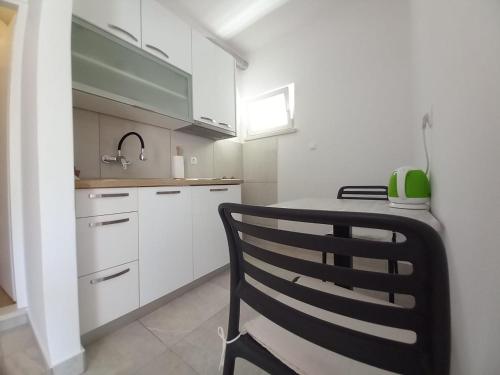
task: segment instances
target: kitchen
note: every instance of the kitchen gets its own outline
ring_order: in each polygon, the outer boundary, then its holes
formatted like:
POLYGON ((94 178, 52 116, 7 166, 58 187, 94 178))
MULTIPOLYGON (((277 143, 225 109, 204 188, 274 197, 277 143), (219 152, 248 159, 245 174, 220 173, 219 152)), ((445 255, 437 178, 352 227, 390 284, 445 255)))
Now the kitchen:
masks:
MULTIPOLYGON (((11 39, 10 67, 1 72, 11 77, 0 82, 8 114, 0 125, 6 142, 0 164, 8 163, 0 192, 9 236, 2 247, 1 286, 9 297, 9 310, 0 309, 0 370, 8 374, 28 368, 34 373, 126 373, 216 374, 222 345, 232 356, 234 333, 216 332, 234 318, 229 299, 234 297, 228 267, 232 247, 217 209, 222 202, 309 210, 348 211, 348 207, 370 207, 375 213, 377 205, 348 204, 336 198, 340 187, 350 185, 387 186, 393 170, 406 164, 425 171, 426 161, 432 190, 431 211, 419 217, 440 233, 448 257, 451 317, 451 374, 495 373, 497 337, 494 322, 499 307, 494 295, 500 281, 495 275, 499 193, 489 187, 499 182, 496 165, 498 124, 498 5, 487 1, 469 4, 465 1, 325 0, 222 1, 178 0, 25 0, 2 0, 0 17, 13 34, 0 30, 11 39), (25 336, 26 347, 13 347, 19 335, 25 336), (476 320, 477 305, 483 307, 485 319, 476 320)), ((241 233, 255 226, 293 230, 298 228, 278 225, 271 211, 242 211, 241 233)), ((365 295, 412 309, 402 293, 365 295)), ((353 268, 373 272, 394 273, 386 263, 356 263, 353 268)), ((235 373, 263 373, 251 363, 237 358, 235 373)), ((396 262, 396 279, 409 273, 406 262, 396 262)), ((243 304, 242 318, 254 319, 256 313, 243 304)), ((294 272, 282 278, 301 284, 294 272)), ((322 236, 331 232, 331 225, 313 234, 322 236)))

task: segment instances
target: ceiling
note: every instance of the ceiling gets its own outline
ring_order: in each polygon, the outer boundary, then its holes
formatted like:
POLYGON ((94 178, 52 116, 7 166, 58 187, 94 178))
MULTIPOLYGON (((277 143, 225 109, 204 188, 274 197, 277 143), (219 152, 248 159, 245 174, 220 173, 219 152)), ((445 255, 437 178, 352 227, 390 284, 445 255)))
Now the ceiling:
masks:
POLYGON ((334 5, 347 0, 160 0, 167 6, 174 9, 179 14, 189 18, 202 28, 213 34, 238 51, 246 55, 255 50, 291 31, 305 24, 312 22, 315 18, 329 10, 334 5))

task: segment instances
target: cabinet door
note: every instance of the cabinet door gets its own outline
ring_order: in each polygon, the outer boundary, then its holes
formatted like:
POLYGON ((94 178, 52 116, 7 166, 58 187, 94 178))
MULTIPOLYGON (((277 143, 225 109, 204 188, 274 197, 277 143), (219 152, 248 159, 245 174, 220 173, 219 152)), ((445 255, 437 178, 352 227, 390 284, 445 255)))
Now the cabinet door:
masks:
POLYGON ((193 30, 192 35, 192 61, 193 107, 193 119, 199 121, 212 125, 216 125, 215 100, 216 92, 214 88, 216 81, 214 72, 216 68, 216 46, 202 35, 193 30))
POLYGON ((191 190, 187 187, 156 187, 154 188, 139 188, 139 253, 140 275, 140 302, 142 306, 175 290, 193 280, 192 233, 191 190))
POLYGON ((215 69, 214 73, 216 80, 214 86, 214 108, 217 114, 216 118, 219 126, 235 131, 235 65, 234 58, 228 53, 221 48, 217 48, 215 54, 215 69))
POLYGON ((185 23, 155 0, 142 0, 142 48, 148 52, 158 57, 187 72, 191 73, 191 28, 185 23))
POLYGON ((193 93, 193 116, 195 120, 228 129, 235 130, 235 71, 234 58, 222 49, 197 32, 193 31, 192 35, 193 93))
POLYGON ((141 46, 141 9, 140 0, 74 0, 73 5, 73 14, 98 27, 105 30, 130 43, 139 47, 141 46))
POLYGON ((138 308, 139 304, 138 271, 137 262, 132 262, 127 264, 122 265, 82 277, 78 279, 79 295, 80 323, 80 333, 83 334, 122 316, 138 308))
POLYGON ((193 203, 193 249, 194 275, 195 279, 200 277, 229 263, 229 252, 224 228, 218 212, 218 206, 223 202, 241 203, 241 190, 239 185, 232 185, 230 186, 208 186, 192 187, 193 203))

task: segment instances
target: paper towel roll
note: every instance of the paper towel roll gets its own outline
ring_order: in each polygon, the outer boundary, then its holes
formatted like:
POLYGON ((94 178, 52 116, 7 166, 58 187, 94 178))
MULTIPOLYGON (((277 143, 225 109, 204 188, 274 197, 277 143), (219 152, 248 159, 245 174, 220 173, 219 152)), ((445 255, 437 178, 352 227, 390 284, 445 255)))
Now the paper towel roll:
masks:
POLYGON ((184 157, 182 156, 173 156, 172 161, 172 174, 173 178, 184 178, 184 157))

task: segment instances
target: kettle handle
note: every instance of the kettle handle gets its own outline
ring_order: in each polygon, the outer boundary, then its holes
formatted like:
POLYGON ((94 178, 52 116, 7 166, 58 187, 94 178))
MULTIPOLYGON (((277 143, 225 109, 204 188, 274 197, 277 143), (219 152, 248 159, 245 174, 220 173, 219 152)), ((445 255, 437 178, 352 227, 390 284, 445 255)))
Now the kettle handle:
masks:
POLYGON ((396 170, 397 176, 397 193, 399 198, 405 200, 407 199, 406 192, 406 178, 409 171, 413 169, 414 168, 406 167, 401 167, 396 170))

